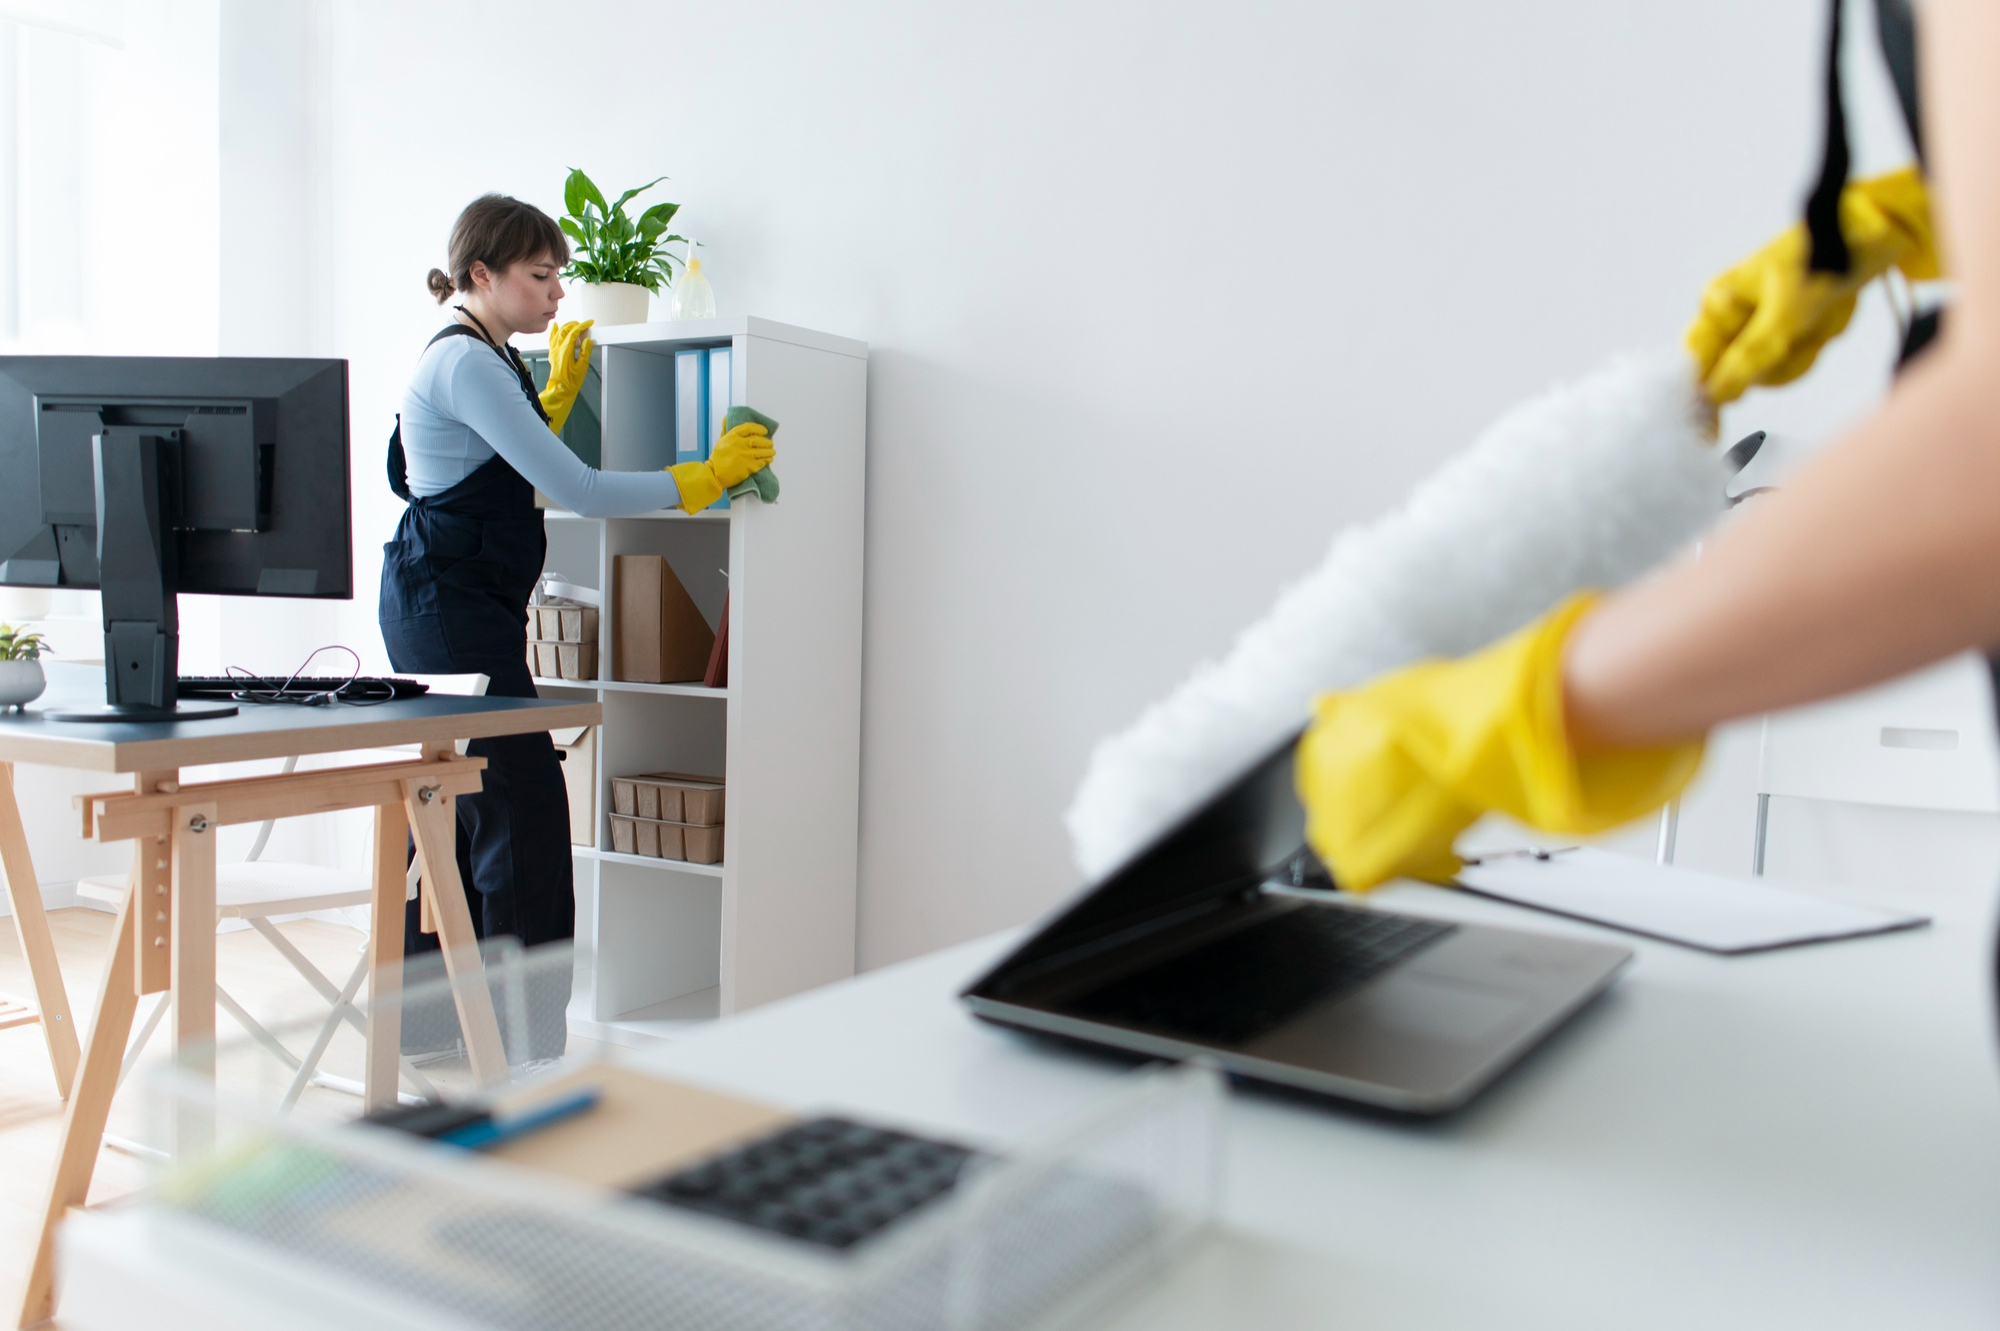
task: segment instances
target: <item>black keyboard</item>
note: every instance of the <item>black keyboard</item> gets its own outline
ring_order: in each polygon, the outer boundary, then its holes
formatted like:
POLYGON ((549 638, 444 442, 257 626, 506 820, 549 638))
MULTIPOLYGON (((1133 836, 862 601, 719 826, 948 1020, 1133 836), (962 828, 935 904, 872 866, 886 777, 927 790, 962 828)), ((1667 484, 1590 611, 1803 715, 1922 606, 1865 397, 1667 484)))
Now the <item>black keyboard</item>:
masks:
POLYGON ((1235 1045, 1253 1040, 1318 1001, 1354 989, 1383 970, 1452 931, 1454 925, 1358 909, 1310 905, 1279 913, 1218 940, 1118 979, 1062 1006, 1070 1014, 1207 1043, 1235 1045))
POLYGON ((846 1249, 951 1191, 974 1152, 962 1146, 827 1116, 800 1123, 634 1190, 639 1196, 836 1249, 846 1249))
POLYGON ((299 678, 235 676, 183 676, 179 678, 177 692, 181 698, 236 699, 243 694, 253 701, 261 694, 274 700, 293 700, 314 696, 332 694, 337 702, 376 702, 420 696, 428 692, 428 686, 415 680, 393 677, 300 677, 299 678))

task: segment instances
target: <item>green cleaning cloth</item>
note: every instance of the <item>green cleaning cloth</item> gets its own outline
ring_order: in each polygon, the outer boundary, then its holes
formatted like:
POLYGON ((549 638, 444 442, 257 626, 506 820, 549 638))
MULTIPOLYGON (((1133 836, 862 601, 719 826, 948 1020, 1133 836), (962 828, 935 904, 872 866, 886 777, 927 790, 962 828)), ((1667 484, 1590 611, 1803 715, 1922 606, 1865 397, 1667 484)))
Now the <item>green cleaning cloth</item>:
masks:
MULTIPOLYGON (((732 500, 754 494, 764 503, 775 503, 779 497, 780 485, 773 468, 767 466, 729 489, 728 494, 732 500)), ((720 434, 744 424, 762 424, 774 440, 778 429, 778 421, 747 406, 732 406, 726 410, 720 434)))

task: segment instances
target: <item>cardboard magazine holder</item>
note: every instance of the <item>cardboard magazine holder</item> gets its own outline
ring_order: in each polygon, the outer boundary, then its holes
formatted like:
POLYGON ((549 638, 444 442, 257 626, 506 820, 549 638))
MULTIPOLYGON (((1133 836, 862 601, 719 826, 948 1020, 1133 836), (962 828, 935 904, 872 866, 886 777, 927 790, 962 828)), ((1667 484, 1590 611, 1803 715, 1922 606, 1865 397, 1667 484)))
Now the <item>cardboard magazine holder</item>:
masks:
POLYGON ((715 637, 694 601, 664 558, 650 555, 619 555, 614 558, 613 678, 621 681, 655 683, 700 682, 707 669, 715 637))

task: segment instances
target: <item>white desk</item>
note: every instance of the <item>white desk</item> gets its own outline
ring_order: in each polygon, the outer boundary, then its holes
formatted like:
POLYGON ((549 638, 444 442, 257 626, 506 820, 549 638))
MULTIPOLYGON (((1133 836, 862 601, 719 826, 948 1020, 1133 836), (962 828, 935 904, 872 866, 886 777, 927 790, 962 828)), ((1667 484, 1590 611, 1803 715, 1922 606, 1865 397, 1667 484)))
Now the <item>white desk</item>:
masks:
MULTIPOLYGON (((1650 944, 1614 991, 1464 1114, 1440 1124, 1408 1124, 1249 1094, 1234 1096, 1227 1123, 1226 1233, 1116 1322, 1117 1328, 1318 1327, 1436 1331, 1513 1328, 1981 1328, 2000 1325, 2000 1062, 1992 1033, 1988 904, 1936 899, 1933 930, 1731 960, 1650 944)), ((965 1017, 951 995, 1005 941, 992 938, 757 1010, 647 1056, 662 1071, 798 1106, 836 1106, 940 1130, 1012 1137, 1102 1092, 1115 1066, 1034 1045, 965 1017)), ((105 1215, 72 1225, 65 1326, 115 1327, 113 1288, 143 1289, 145 1257, 91 1233, 121 1218, 105 1215)), ((1383 896, 1401 909, 1597 936, 1601 931, 1438 890, 1406 887, 1383 896)))

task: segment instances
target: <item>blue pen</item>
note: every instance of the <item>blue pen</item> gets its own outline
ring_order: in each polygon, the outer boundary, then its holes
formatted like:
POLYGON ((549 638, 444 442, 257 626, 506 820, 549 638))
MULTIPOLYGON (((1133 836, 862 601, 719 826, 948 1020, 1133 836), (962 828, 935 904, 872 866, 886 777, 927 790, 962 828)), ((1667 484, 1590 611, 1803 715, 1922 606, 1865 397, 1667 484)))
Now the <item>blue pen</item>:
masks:
POLYGON ((439 1137, 439 1141, 466 1149, 481 1150, 490 1148, 532 1133, 592 1109, 599 1103, 600 1095, 596 1088, 586 1087, 566 1093, 505 1118, 490 1115, 439 1137))

